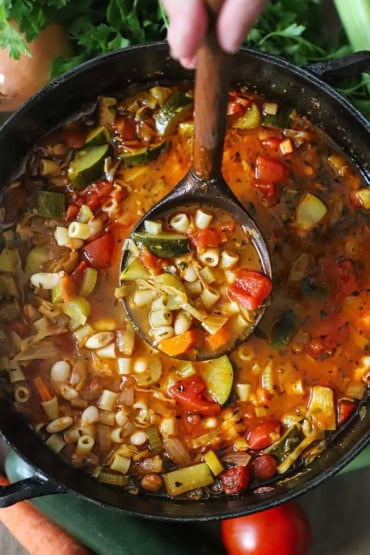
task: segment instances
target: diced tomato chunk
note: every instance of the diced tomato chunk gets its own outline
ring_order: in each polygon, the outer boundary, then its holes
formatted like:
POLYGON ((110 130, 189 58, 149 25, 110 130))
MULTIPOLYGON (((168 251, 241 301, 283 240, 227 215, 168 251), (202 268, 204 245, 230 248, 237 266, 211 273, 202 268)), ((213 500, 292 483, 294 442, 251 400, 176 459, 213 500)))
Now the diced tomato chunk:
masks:
POLYGON ((140 256, 139 258, 146 268, 153 270, 154 272, 158 272, 162 271, 164 263, 165 264, 166 264, 166 260, 151 253, 147 248, 143 248, 141 252, 140 251, 140 256))
POLYGON ((285 182, 289 178, 290 174, 290 168, 286 164, 275 158, 267 156, 261 154, 257 156, 254 174, 255 179, 260 182, 267 183, 272 183, 279 184, 285 182))
POLYGON ((64 132, 64 140, 67 147, 71 148, 75 148, 77 149, 83 147, 85 143, 86 134, 77 124, 71 123, 65 127, 64 132))
POLYGON ((221 406, 217 403, 208 400, 204 398, 205 382, 198 376, 191 376, 191 377, 181 380, 169 388, 168 393, 169 397, 173 398, 184 411, 193 412, 207 416, 215 416, 221 412, 221 406))
POLYGON ((323 277, 329 284, 331 294, 334 296, 351 296, 358 288, 358 281, 354 262, 350 259, 338 260, 333 256, 328 256, 320 260, 320 266, 323 277))
POLYGON ((246 435, 246 439, 251 449, 259 450, 268 447, 280 438, 281 429, 281 425, 279 421, 272 419, 267 419, 263 421, 258 422, 251 426, 246 435))
POLYGON ((350 416, 352 414, 356 407, 356 403, 355 402, 348 399, 340 399, 337 404, 337 421, 338 425, 340 425, 344 423, 350 416))
POLYGON ((266 480, 273 477, 276 473, 276 471, 278 464, 277 460, 271 455, 267 454, 263 454, 254 458, 250 461, 251 471, 253 477, 261 480, 266 480))
POLYGON ((271 200, 269 199, 274 199, 277 195, 277 187, 275 183, 260 183, 256 181, 256 182, 253 183, 253 187, 262 193, 265 198, 271 200))
POLYGON ((282 141, 282 139, 277 137, 271 137, 261 141, 261 144, 265 147, 271 150, 278 151, 281 143, 282 141))
POLYGON ((225 493, 230 495, 239 493, 245 490, 249 484, 250 478, 250 471, 248 466, 235 466, 227 469, 220 474, 220 477, 223 485, 223 489, 225 493))
POLYGON ((84 256, 93 268, 100 269, 108 267, 110 264, 113 253, 114 247, 114 242, 113 237, 111 233, 108 232, 89 242, 83 249, 84 256))
POLYGON ((222 241, 222 235, 220 231, 216 229, 208 228, 206 229, 201 229, 197 230, 191 234, 189 234, 189 239, 192 246, 195 245, 197 249, 201 249, 218 247, 222 241))
POLYGON ((246 269, 240 269, 236 279, 227 290, 227 293, 231 301, 234 301, 249 310, 254 310, 260 306, 267 297, 271 294, 272 288, 272 284, 270 279, 262 273, 246 269))

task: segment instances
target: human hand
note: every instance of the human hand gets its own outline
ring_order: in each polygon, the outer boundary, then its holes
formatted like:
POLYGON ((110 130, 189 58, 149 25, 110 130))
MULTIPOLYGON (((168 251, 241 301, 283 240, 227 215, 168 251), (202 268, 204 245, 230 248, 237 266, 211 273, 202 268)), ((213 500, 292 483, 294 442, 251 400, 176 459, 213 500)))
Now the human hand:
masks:
MULTIPOLYGON (((196 54, 203 40, 207 27, 207 14, 204 0, 162 0, 163 5, 169 17, 170 22, 167 35, 172 57, 180 61, 183 66, 189 68, 194 67, 196 54)), ((262 11, 268 0, 225 0, 217 21, 217 33, 219 44, 225 52, 232 53, 238 50, 244 38, 262 11)))

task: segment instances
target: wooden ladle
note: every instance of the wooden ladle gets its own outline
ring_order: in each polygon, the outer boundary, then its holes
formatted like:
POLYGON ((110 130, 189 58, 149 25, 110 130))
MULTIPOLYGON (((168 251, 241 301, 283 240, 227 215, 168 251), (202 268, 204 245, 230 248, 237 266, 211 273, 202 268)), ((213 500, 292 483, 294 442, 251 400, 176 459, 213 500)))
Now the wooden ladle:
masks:
MULTIPOLYGON (((175 187, 172 191, 149 210, 133 229, 132 233, 143 227, 145 220, 154 220, 162 217, 171 210, 191 204, 216 207, 230 214, 241 226, 252 242, 258 254, 263 273, 271 279, 271 263, 269 253, 262 234, 253 220, 230 189, 223 177, 221 169, 227 118, 228 93, 231 75, 232 56, 223 52, 218 44, 216 32, 216 21, 224 0, 207 0, 206 4, 208 9, 209 21, 207 34, 197 56, 195 86, 193 155, 192 165, 188 173, 175 187)), ((147 342, 151 344, 151 340, 136 321, 128 302, 124 301, 125 308, 136 329, 147 342)), ((265 310, 261 309, 254 323, 243 337, 236 338, 234 346, 245 340, 252 332, 260 320, 265 310)), ((129 256, 125 254, 122 261, 122 270, 127 266, 129 256)), ((205 357, 194 357, 199 360, 205 357)))

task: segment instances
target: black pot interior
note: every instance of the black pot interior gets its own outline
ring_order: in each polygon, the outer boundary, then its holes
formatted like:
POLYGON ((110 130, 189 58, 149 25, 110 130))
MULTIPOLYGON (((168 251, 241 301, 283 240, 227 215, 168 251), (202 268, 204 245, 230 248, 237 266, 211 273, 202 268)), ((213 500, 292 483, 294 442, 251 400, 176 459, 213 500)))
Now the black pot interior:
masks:
MULTIPOLYGON (((242 515, 265 509, 299 495, 321 482, 347 464, 370 440, 370 413, 366 412, 367 404, 362 405, 361 418, 357 414, 340 433, 333 437, 330 448, 294 476, 284 479, 271 491, 254 492, 239 498, 212 498, 204 502, 184 502, 142 495, 138 496, 123 493, 117 488, 102 484, 66 464, 49 451, 10 408, 6 401, 0 401, 0 425, 3 436, 18 453, 53 481, 65 486, 67 490, 101 504, 145 517, 166 520, 207 520, 242 515)), ((2 187, 18 172, 30 147, 46 133, 66 120, 74 117, 89 103, 93 103, 100 94, 114 93, 158 79, 173 81, 193 78, 193 74, 183 69, 170 58, 165 43, 126 49, 89 62, 50 84, 27 103, 4 125, 0 133, 0 183, 2 187)), ((295 107, 326 131, 354 162, 369 184, 370 180, 369 123, 334 90, 308 71, 296 67, 283 60, 245 50, 236 55, 233 71, 233 82, 246 84, 249 88, 289 106, 295 107)))

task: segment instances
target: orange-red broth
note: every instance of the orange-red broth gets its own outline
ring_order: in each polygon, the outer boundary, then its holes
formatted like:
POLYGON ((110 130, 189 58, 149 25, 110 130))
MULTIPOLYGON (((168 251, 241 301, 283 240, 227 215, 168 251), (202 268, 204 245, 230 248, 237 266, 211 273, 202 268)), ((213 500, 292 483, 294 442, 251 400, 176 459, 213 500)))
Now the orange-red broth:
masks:
MULTIPOLYGON (((347 419, 366 392, 370 362, 368 351, 370 342, 369 265, 367 253, 370 245, 369 214, 360 192, 364 190, 361 178, 324 135, 305 119, 293 114, 288 131, 262 125, 246 130, 231 127, 253 101, 263 114, 264 100, 239 91, 230 96, 230 126, 226 138, 223 169, 226 180, 260 227, 270 249, 274 279, 272 299, 257 333, 229 355, 233 366, 233 391, 222 407, 205 387, 196 397, 213 406, 211 412, 191 410, 176 400, 175 388, 182 392, 184 379, 199 379, 207 363, 194 363, 190 371, 182 362, 154 352, 136 335, 131 356, 118 340, 128 327, 120 300, 116 298, 123 241, 137 220, 184 176, 191 163, 191 120, 178 124, 171 135, 169 149, 148 165, 126 168, 119 166, 114 179, 114 189, 100 198, 101 204, 94 212, 113 239, 109 265, 98 269, 98 281, 88 300, 91 309, 86 321, 91 334, 102 331, 114 334, 114 359, 85 348, 86 337, 76 341, 76 331, 69 332, 70 320, 59 308, 64 303, 50 305, 50 292, 25 284, 21 312, 16 319, 1 324, 10 341, 2 340, 2 366, 20 368, 23 374, 12 383, 16 399, 14 405, 47 444, 73 465, 79 466, 105 482, 122 485, 134 493, 141 488, 154 492, 167 492, 162 480, 169 470, 203 463, 205 455, 212 451, 221 465, 210 465, 205 482, 184 494, 198 500, 210 492, 240 493, 250 484, 261 483, 299 463, 316 444, 347 419), (322 200, 328 210, 317 225, 305 232, 297 223, 297 206, 308 191, 322 200), (260 154, 284 163, 284 181, 274 184, 256 181, 256 161, 260 154), (49 419, 41 402, 58 399, 57 417, 69 417, 67 429, 50 433, 49 419), (67 360, 70 369, 64 383, 50 378, 53 363, 67 360), (77 450, 77 441, 83 434, 93 438, 93 447, 85 455, 77 450), (328 395, 330 411, 311 403, 315 393, 324 392, 328 395), (41 341, 35 323, 44 316, 52 329, 41 341), (297 436, 280 451, 273 448, 289 429, 297 436), (108 411, 99 407, 104 389, 114 394, 108 411), (117 357, 131 359, 121 375, 118 371, 117 357), (118 454, 125 459, 125 471, 111 463, 118 454), (160 376, 151 383, 151 368, 161 366, 160 376), (157 437, 150 442, 145 434, 149 428, 157 430, 157 437), (22 386, 29 390, 29 400, 17 392, 22 386), (80 416, 92 405, 90 420, 80 416), (279 145, 289 139, 288 152, 279 145)), ((83 145, 88 129, 97 125, 95 117, 87 116, 46 138, 30 155, 27 173, 14 183, 4 201, 17 189, 17 199, 23 199, 17 213, 22 266, 31 245, 47 244, 51 258, 38 268, 45 272, 60 270, 70 276, 86 256, 86 240, 75 251, 55 245, 54 228, 64 222, 23 215, 26 208, 23 191, 28 191, 28 215, 34 189, 47 186, 67 195, 67 220, 76 219, 76 200, 89 190, 73 193, 64 168, 57 175, 40 178, 40 158, 63 160, 83 145), (58 145, 59 158, 49 145, 58 145)), ((126 104, 113 123, 116 148, 131 148, 157 140, 150 109, 144 123, 134 123, 126 104)), ((166 489, 172 496, 180 492, 166 489)))

